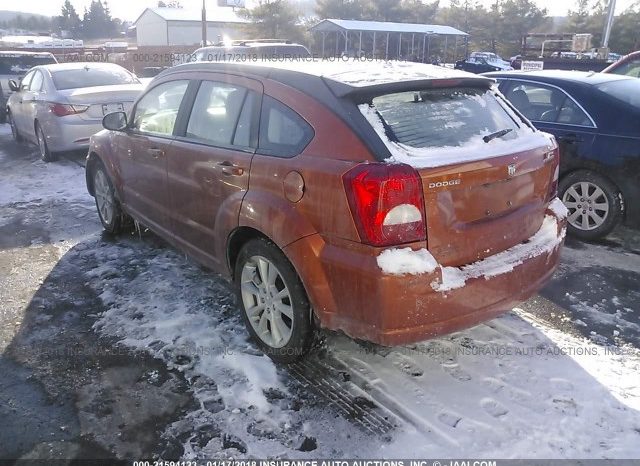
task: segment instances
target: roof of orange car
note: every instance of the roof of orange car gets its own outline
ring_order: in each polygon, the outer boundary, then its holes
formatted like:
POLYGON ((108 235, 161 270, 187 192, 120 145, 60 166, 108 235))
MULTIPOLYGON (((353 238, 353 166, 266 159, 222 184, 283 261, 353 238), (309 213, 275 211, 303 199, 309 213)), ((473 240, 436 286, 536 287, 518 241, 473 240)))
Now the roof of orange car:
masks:
POLYGON ((185 71, 210 71, 226 73, 242 73, 258 75, 297 87, 300 80, 322 79, 336 95, 340 96, 355 92, 386 88, 396 85, 421 84, 452 80, 456 82, 487 86, 494 81, 488 78, 449 68, 420 63, 363 59, 346 59, 340 58, 326 59, 297 58, 289 60, 259 60, 248 62, 199 62, 179 65, 163 72, 159 76, 185 71))

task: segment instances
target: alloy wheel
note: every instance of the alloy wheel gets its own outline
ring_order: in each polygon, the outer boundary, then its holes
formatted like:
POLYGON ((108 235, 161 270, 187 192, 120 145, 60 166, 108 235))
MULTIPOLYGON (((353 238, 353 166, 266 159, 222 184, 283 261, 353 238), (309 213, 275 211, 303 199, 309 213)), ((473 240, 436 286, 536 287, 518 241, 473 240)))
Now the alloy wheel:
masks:
POLYGON ((291 295, 281 273, 273 262, 261 256, 252 256, 244 265, 242 271, 240 289, 243 306, 249 321, 258 336, 264 343, 273 348, 282 348, 290 341, 293 329, 293 311, 291 295))
POLYGON ((587 181, 581 181, 573 184, 563 194, 562 201, 569 210, 568 221, 575 228, 581 230, 592 230, 601 226, 606 220, 610 209, 609 202, 605 193, 598 185, 587 181))
POLYGON ((113 194, 105 174, 102 170, 97 170, 94 179, 94 190, 97 206, 100 214, 104 222, 110 225, 113 221, 115 210, 113 194))

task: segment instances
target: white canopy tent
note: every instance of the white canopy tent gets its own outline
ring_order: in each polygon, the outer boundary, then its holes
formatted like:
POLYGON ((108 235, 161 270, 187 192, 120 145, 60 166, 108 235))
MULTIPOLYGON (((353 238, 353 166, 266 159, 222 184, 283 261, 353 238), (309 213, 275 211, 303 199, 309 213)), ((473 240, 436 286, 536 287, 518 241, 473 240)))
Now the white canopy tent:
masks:
POLYGON ((444 37, 444 53, 447 57, 448 38, 453 37, 456 50, 453 56, 457 55, 458 36, 466 38, 469 34, 449 26, 407 23, 332 19, 325 19, 308 29, 313 33, 321 35, 321 53, 323 57, 327 56, 326 42, 328 36, 335 36, 335 55, 354 53, 360 56, 366 52, 363 48, 363 35, 366 42, 368 36, 371 40, 371 57, 376 58, 383 58, 377 51, 377 46, 381 43, 376 41, 381 35, 384 44, 384 59, 392 57, 401 58, 408 56, 423 62, 429 59, 431 41, 432 37, 444 37), (389 45, 391 35, 397 36, 397 50, 390 50, 389 45), (403 50, 403 35, 407 44, 403 50))

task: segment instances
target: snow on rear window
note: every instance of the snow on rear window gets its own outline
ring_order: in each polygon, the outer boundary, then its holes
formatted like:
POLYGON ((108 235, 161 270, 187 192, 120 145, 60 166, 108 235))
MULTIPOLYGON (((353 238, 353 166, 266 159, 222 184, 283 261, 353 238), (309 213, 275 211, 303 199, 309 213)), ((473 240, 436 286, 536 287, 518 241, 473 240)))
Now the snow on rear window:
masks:
POLYGON ((516 132, 519 127, 495 98, 490 90, 475 88, 441 88, 410 92, 405 92, 385 95, 373 98, 373 104, 385 123, 393 139, 402 144, 415 148, 438 147, 460 147, 475 139, 482 140, 483 137, 499 131, 508 130, 502 137, 505 141, 517 138, 516 132))
POLYGON ((429 96, 419 94, 427 91, 406 92, 377 97, 370 103, 360 104, 358 108, 389 150, 391 157, 386 161, 406 163, 416 168, 425 168, 497 157, 538 148, 552 149, 553 144, 549 135, 531 128, 526 123, 517 124, 518 116, 498 102, 493 94, 496 90, 480 91, 476 93, 466 93, 460 89, 446 89, 433 92, 463 92, 460 96, 453 96, 451 105, 442 104, 444 97, 436 98, 436 104, 428 102, 429 96), (479 115, 480 121, 472 121, 473 112, 494 114, 493 116, 479 115), (484 138, 499 131, 503 132, 500 137, 484 138), (437 114, 429 114, 428 108, 433 108, 437 114))

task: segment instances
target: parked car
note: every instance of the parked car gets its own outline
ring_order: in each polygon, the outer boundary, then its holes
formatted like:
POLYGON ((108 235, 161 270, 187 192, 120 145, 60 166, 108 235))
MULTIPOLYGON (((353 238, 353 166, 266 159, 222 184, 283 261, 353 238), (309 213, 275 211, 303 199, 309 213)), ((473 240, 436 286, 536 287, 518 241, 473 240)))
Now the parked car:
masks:
POLYGON ((457 69, 477 74, 494 71, 508 70, 512 70, 513 68, 510 63, 504 60, 494 53, 486 52, 472 52, 468 59, 456 62, 455 67, 457 69))
POLYGON ((239 62, 276 60, 302 58, 309 58, 311 55, 307 48, 302 45, 288 41, 268 40, 255 40, 235 41, 230 44, 225 44, 221 43, 213 46, 202 47, 196 50, 193 54, 193 61, 214 61, 239 62))
POLYGON ((638 78, 640 77, 640 50, 629 54, 623 57, 603 70, 602 73, 609 73, 621 75, 625 75, 638 78))
POLYGON ((621 219, 635 228, 640 224, 640 81, 628 77, 602 73, 549 70, 534 72, 488 73, 498 81, 500 90, 515 107, 539 129, 553 134, 559 142, 561 155, 560 172, 560 196, 569 210, 569 231, 579 238, 590 240, 605 237, 621 219))
POLYGON ((159 75, 135 104, 129 117, 124 111, 106 115, 103 123, 107 130, 92 136, 86 167, 88 192, 93 195, 104 230, 117 234, 134 219, 207 266, 233 280, 245 325, 259 346, 276 361, 291 361, 303 356, 311 344, 314 327, 321 326, 384 345, 406 344, 467 327, 505 312, 543 286, 553 274, 564 235, 566 210, 556 197, 558 156, 555 141, 515 114, 492 90, 493 80, 435 66, 412 63, 315 63, 273 62, 260 64, 201 63, 180 65, 159 75))
POLYGON ((134 75, 119 65, 106 63, 68 63, 33 67, 20 83, 10 81, 11 88, 14 92, 7 103, 7 114, 15 140, 32 142, 38 145, 42 159, 48 162, 56 159, 56 153, 89 148, 89 137, 102 129, 101 121, 104 115, 116 111, 128 111, 144 87, 134 75))
POLYGON ((6 123, 6 115, 7 101, 12 93, 9 83, 10 80, 15 80, 19 82, 32 67, 42 65, 57 63, 55 56, 47 52, 40 53, 19 51, 0 51, 0 124, 6 123))

